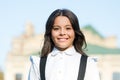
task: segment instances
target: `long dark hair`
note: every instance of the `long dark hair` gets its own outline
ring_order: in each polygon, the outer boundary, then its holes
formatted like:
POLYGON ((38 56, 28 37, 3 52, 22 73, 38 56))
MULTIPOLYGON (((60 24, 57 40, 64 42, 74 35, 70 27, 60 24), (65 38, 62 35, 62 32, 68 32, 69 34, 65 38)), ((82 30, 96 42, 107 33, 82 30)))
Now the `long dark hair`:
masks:
POLYGON ((47 56, 53 49, 55 45, 54 44, 51 38, 51 31, 53 27, 54 21, 57 16, 66 16, 70 21, 74 30, 75 34, 75 38, 73 44, 77 52, 79 52, 81 54, 86 55, 83 50, 83 46, 84 46, 84 50, 87 46, 86 41, 84 36, 81 30, 80 29, 80 28, 77 16, 71 11, 67 9, 58 9, 54 11, 49 17, 46 23, 46 30, 44 36, 44 42, 43 47, 41 52, 41 56, 47 56))

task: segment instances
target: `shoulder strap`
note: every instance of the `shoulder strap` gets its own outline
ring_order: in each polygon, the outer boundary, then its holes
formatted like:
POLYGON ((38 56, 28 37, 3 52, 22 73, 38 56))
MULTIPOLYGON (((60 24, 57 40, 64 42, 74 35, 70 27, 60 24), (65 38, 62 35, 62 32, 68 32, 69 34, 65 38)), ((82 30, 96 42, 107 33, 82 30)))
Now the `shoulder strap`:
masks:
MULTIPOLYGON (((85 70, 86 70, 87 58, 89 56, 82 55, 80 63, 78 76, 78 80, 84 80, 85 70)), ((46 55, 45 57, 41 57, 40 62, 40 74, 41 80, 45 80, 45 68, 47 57, 46 55)))
POLYGON ((40 76, 41 80, 45 80, 45 68, 47 57, 46 55, 45 57, 41 57, 40 62, 40 76))
POLYGON ((82 55, 80 63, 78 76, 78 80, 84 80, 85 70, 86 70, 87 58, 89 56, 82 55))

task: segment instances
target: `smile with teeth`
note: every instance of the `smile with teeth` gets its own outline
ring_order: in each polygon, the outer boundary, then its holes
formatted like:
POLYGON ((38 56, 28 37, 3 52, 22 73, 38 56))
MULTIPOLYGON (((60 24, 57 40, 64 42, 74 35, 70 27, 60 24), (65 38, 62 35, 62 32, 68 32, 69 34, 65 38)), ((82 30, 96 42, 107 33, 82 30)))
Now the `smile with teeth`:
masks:
POLYGON ((58 40, 64 42, 62 41, 67 41, 69 39, 67 38, 58 38, 58 40))

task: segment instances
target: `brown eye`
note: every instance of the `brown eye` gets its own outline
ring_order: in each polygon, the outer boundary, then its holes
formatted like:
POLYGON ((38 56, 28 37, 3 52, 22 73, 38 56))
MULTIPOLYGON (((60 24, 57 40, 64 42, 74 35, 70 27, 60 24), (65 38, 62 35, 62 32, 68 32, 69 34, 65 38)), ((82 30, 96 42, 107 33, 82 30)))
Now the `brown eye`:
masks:
POLYGON ((53 27, 53 30, 59 30, 59 28, 57 27, 53 27))
POLYGON ((67 25, 66 28, 66 30, 71 30, 73 28, 69 25, 67 25))
POLYGON ((65 29, 70 30, 73 29, 69 27, 65 29))

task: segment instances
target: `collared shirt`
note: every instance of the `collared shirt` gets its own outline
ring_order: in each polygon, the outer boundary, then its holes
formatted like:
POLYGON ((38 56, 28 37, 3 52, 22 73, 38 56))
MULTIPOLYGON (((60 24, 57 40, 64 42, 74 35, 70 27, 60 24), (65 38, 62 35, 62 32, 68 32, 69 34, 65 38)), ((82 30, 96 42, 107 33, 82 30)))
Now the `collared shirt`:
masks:
MULTIPOLYGON (((48 55, 46 64, 45 73, 46 80, 77 80, 78 76, 80 62, 81 54, 77 52, 76 51, 74 47, 71 47, 66 50, 64 51, 59 51, 58 49, 54 48, 54 50, 48 55)), ((95 62, 94 58, 88 57, 86 70, 84 80, 100 80, 99 76, 99 72, 97 68, 96 62, 95 62)), ((39 64, 40 58, 35 56, 31 56, 30 58, 32 65, 31 63, 31 67, 29 73, 28 80, 41 80, 40 77, 39 68, 39 64)))

